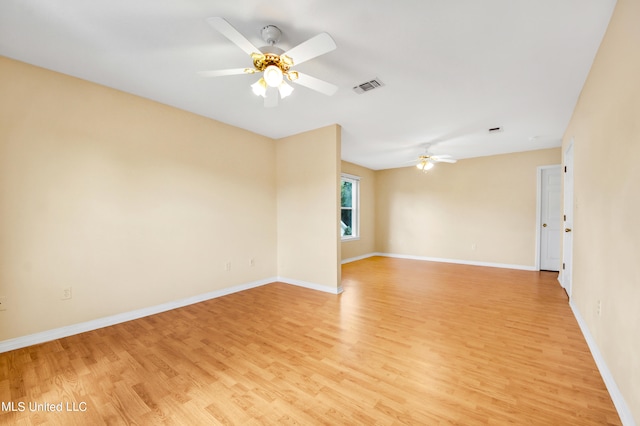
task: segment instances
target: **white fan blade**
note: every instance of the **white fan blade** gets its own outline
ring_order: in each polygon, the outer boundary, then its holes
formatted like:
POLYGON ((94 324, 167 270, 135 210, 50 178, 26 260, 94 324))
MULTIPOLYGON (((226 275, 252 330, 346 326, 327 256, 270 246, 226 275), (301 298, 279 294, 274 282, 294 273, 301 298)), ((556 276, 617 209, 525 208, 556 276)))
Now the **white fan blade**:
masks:
POLYGON ((298 65, 304 62, 324 54, 336 49, 336 45, 335 42, 328 33, 322 33, 292 48, 283 54, 291 58, 294 65, 298 65))
POLYGON ((260 53, 260 50, 256 47, 247 39, 230 24, 224 19, 220 17, 211 17, 206 19, 206 22, 212 27, 239 47, 250 56, 253 53, 260 53))
POLYGON ((456 163, 457 161, 458 160, 447 158, 443 158, 443 156, 432 156, 431 158, 432 160, 437 162, 452 163, 456 163))
POLYGON ((292 82, 322 93, 328 96, 331 96, 336 93, 338 87, 330 83, 302 73, 298 73, 298 78, 292 81, 292 82))
POLYGON ((277 88, 275 88, 269 87, 267 90, 266 95, 264 99, 264 107, 266 108, 270 108, 277 107, 278 105, 279 96, 277 88))
POLYGON ((245 74, 245 72, 246 68, 236 68, 234 69, 217 70, 203 71, 199 71, 198 74, 204 77, 213 77, 233 75, 245 74))

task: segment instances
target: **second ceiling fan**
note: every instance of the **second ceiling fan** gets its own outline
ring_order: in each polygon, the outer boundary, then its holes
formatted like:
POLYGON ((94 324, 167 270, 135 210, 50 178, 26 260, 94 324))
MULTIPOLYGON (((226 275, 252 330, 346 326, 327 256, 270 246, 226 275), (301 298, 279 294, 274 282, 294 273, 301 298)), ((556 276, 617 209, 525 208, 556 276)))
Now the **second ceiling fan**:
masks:
POLYGON ((275 46, 281 35, 280 29, 273 25, 268 25, 262 28, 261 36, 268 45, 259 49, 224 19, 220 17, 213 17, 206 19, 207 23, 239 47, 251 57, 254 67, 206 71, 198 72, 205 77, 213 77, 233 75, 262 73, 261 78, 250 86, 255 94, 263 97, 265 107, 274 107, 278 105, 278 100, 290 95, 293 89, 285 80, 292 82, 330 96, 337 92, 337 86, 327 82, 291 69, 295 66, 336 49, 336 44, 329 34, 321 33, 285 52, 281 49, 275 46))
POLYGON ((425 145, 425 153, 419 156, 417 160, 416 167, 420 170, 426 173, 429 170, 434 167, 435 163, 455 163, 458 161, 452 158, 452 156, 447 154, 435 155, 430 153, 430 150, 433 146, 442 142, 433 142, 425 145))
POLYGON ((417 162, 416 167, 424 172, 426 172, 432 168, 435 164, 439 162, 450 163, 454 163, 458 160, 452 159, 450 155, 430 155, 427 154, 419 156, 417 162))

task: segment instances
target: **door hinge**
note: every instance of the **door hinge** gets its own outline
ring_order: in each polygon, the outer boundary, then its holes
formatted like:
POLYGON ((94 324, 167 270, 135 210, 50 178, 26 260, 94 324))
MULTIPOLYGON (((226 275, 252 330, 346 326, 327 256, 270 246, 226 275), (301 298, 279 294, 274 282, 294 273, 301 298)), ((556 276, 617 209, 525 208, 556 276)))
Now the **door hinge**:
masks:
POLYGON ((566 221, 566 215, 563 215, 563 220, 566 221))
POLYGON ((565 270, 565 264, 563 261, 562 265, 562 269, 565 270))
POLYGON ((567 168, 565 165, 564 167, 564 171, 566 174, 567 170, 567 168))

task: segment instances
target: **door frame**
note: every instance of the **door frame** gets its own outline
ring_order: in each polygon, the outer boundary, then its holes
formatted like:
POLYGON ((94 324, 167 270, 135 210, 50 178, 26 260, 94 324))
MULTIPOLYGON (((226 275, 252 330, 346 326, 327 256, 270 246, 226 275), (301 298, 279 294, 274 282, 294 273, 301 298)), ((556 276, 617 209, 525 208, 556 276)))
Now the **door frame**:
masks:
MULTIPOLYGON (((563 175, 562 194, 563 192, 563 213, 566 217, 567 207, 571 202, 571 212, 569 225, 573 228, 574 224, 575 209, 573 204, 575 195, 574 168, 574 139, 571 138, 563 155, 563 164, 565 168, 563 175), (567 177, 569 177, 571 184, 571 191, 567 193, 567 177)), ((573 270, 573 233, 568 238, 564 231, 562 241, 562 266, 560 283, 565 290, 571 301, 573 270), (568 267, 564 266, 568 263, 568 267)), ((562 226, 563 229, 567 227, 567 221, 565 219, 562 226)))
POLYGON ((542 222, 541 218, 542 210, 542 178, 543 170, 557 168, 561 168, 562 164, 552 164, 554 165, 537 166, 537 176, 536 180, 537 184, 536 203, 536 217, 535 260, 535 270, 540 271, 541 259, 540 253, 541 249, 541 228, 542 222))

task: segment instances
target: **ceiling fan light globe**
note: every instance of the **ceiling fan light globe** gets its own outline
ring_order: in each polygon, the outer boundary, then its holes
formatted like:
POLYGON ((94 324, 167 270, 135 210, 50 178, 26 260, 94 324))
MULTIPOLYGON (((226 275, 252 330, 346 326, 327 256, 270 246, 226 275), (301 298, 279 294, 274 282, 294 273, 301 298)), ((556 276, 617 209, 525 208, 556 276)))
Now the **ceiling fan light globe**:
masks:
POLYGON ((279 92, 282 99, 286 98, 288 96, 293 92, 294 88, 283 81, 278 87, 279 92))
POLYGON ((251 85, 252 90, 255 95, 258 96, 266 97, 266 87, 267 85, 264 79, 265 78, 262 78, 258 80, 258 81, 251 85))
POLYGON ((275 65, 270 65, 265 68, 264 72, 263 77, 269 87, 278 87, 282 83, 283 79, 283 74, 279 67, 275 65))
POLYGON ((434 167, 434 163, 431 162, 425 159, 426 160, 422 160, 418 163, 416 165, 417 168, 422 171, 425 171, 429 170, 434 167))

